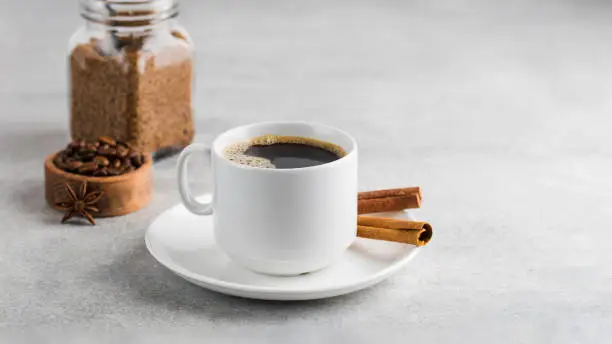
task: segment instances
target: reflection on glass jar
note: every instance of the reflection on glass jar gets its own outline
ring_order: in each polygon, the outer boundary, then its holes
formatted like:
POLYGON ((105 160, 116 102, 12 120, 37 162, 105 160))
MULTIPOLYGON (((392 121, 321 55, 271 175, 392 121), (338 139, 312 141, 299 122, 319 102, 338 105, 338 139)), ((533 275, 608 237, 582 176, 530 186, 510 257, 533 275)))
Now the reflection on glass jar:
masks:
POLYGON ((86 21, 84 26, 71 37, 69 54, 71 133, 73 139, 93 140, 102 135, 126 142, 141 151, 154 152, 167 148, 187 146, 191 141, 194 133, 191 101, 193 72, 193 45, 186 31, 177 24, 178 7, 177 0, 81 0, 81 15, 86 21))

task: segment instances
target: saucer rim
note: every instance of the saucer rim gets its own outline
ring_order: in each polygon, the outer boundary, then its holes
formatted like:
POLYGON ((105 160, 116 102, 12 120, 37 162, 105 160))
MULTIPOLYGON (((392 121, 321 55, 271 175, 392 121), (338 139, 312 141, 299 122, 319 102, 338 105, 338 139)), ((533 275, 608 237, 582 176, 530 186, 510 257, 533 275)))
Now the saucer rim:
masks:
MULTIPOLYGON (((180 207, 185 207, 179 203, 169 208, 157 216, 155 220, 149 225, 145 234, 145 244, 148 251, 154 259, 166 268, 186 279, 190 282, 197 281, 207 285, 217 287, 249 293, 274 294, 287 296, 292 295, 298 295, 303 296, 309 294, 315 294, 319 293, 332 294, 336 293, 343 294, 346 289, 354 291, 370 286, 393 274, 404 266, 418 254, 421 248, 414 245, 405 244, 413 247, 411 251, 405 256, 383 269, 373 274, 369 275, 363 280, 355 282, 344 283, 330 287, 320 287, 305 289, 293 289, 289 290, 281 287, 257 286, 224 281, 193 272, 172 261, 172 258, 165 259, 156 254, 150 239, 151 233, 156 224, 163 215, 180 207)), ((277 276, 263 274, 270 277, 285 278, 292 278, 297 276, 277 276)), ((357 238, 355 242, 362 240, 374 240, 365 238, 357 238)))

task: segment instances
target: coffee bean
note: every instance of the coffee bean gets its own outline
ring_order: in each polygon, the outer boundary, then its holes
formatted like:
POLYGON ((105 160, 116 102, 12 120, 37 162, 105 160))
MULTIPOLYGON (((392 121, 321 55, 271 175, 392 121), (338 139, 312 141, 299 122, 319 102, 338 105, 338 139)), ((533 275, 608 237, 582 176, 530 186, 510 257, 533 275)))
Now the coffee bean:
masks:
POLYGON ((74 153, 74 158, 75 158, 84 162, 90 162, 96 155, 96 153, 91 151, 82 151, 75 154, 74 153))
POLYGON ((130 157, 130 159, 132 166, 136 167, 140 167, 142 164, 142 156, 138 153, 134 154, 134 152, 130 157))
POLYGON ((82 140, 75 140, 70 143, 70 145, 73 149, 74 148, 84 147, 86 143, 82 140))
POLYGON ((114 168, 112 167, 107 169, 108 175, 115 176, 122 174, 122 170, 118 168, 114 168))
POLYGON ((135 170, 142 166, 146 161, 145 155, 133 150, 128 143, 117 141, 109 137, 103 136, 95 142, 87 142, 80 140, 75 140, 68 144, 65 149, 56 155, 53 160, 54 164, 59 168, 68 172, 84 175, 90 175, 99 177, 110 176, 115 176, 130 172, 135 170))
POLYGON ((116 155, 121 158, 128 156, 129 152, 129 150, 128 148, 121 145, 118 145, 116 149, 116 155))
POLYGON ((66 171, 70 169, 70 166, 64 162, 63 158, 60 156, 56 156, 56 157, 54 160, 54 164, 59 168, 66 171))
POLYGON ((123 141, 117 141, 117 145, 119 146, 120 145, 125 147, 132 151, 134 150, 132 146, 132 145, 127 142, 123 141))
POLYGON ((109 174, 107 170, 108 169, 102 168, 97 170, 93 173, 93 177, 94 176, 102 177, 110 175, 109 174))
POLYGON ((82 174, 89 174, 95 172, 98 168, 98 164, 95 162, 87 162, 89 163, 84 163, 79 169, 78 167, 78 172, 82 174))
POLYGON ((100 136, 98 139, 100 142, 110 146, 114 146, 118 143, 115 140, 107 136, 100 136))
POLYGON ((83 164, 83 162, 77 160, 73 160, 68 163, 71 169, 76 170, 80 168, 83 164))
POLYGON ((110 163, 109 159, 103 156, 95 156, 93 160, 95 162, 102 166, 108 166, 110 163))
POLYGON ((108 156, 112 156, 116 154, 116 149, 108 147, 106 145, 98 149, 98 153, 99 155, 108 156))

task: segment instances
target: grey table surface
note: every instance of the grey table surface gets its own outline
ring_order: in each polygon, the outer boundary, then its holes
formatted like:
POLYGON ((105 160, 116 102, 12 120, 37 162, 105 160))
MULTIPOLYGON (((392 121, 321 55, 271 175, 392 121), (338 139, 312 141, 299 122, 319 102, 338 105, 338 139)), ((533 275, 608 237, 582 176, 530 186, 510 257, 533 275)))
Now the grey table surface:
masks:
POLYGON ((605 343, 612 335, 612 100, 612 21, 611 1, 439 1, 339 1, 243 1, 231 0, 183 1, 182 23, 190 31, 197 46, 197 141, 206 142, 231 126, 262 120, 283 119, 319 121, 342 128, 355 135, 361 146, 360 189, 422 185, 425 203, 416 215, 431 222, 436 230, 433 242, 403 270, 378 286, 346 296, 311 302, 290 303, 251 301, 212 293, 177 278, 149 257, 143 242, 144 231, 155 216, 178 201, 173 158, 156 165, 155 198, 147 209, 124 217, 100 220, 97 227, 58 224, 60 214, 47 208, 43 199, 43 157, 67 142, 66 48, 69 36, 81 23, 75 1, 0 1, 0 143, 0 341, 10 343, 29 338, 47 342, 166 342, 173 338, 202 342, 323 343, 327 342, 396 343, 490 342, 495 343, 605 343))

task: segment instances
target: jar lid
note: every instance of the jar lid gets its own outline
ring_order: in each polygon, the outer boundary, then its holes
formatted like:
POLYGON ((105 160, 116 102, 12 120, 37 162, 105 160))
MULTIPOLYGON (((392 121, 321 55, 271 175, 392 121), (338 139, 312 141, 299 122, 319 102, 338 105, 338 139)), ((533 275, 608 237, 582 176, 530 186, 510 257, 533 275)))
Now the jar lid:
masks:
POLYGON ((178 15, 178 0, 80 0, 81 14, 86 19, 108 25, 115 26, 127 26, 127 27, 151 25, 178 15))

